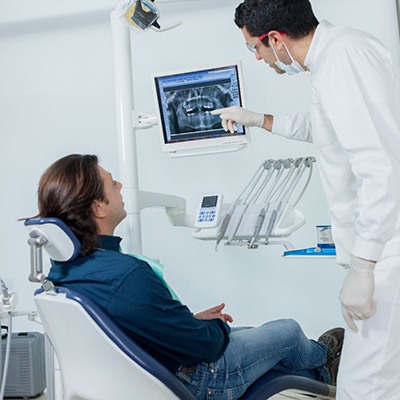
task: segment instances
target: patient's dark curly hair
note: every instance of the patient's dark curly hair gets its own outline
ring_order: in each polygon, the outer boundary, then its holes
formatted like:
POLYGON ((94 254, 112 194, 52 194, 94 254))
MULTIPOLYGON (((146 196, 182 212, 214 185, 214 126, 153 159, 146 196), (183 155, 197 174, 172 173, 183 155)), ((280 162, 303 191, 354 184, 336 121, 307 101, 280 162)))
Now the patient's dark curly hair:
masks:
MULTIPOLYGON (((314 14, 309 0, 245 0, 236 8, 235 15, 235 23, 241 30, 244 26, 251 36, 260 36, 272 30, 275 30, 286 34, 288 37, 296 39, 304 37, 316 29, 318 22, 314 14)), ((268 36, 262 42, 268 47, 268 36)))

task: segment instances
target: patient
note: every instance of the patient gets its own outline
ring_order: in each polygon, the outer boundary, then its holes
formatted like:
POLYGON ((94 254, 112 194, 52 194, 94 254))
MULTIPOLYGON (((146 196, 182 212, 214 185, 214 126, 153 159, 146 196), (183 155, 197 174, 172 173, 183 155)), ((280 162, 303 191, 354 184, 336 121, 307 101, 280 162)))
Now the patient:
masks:
POLYGON ((224 303, 194 315, 177 297, 164 280, 151 261, 120 253, 120 238, 113 235, 115 228, 126 217, 120 183, 114 180, 111 174, 100 166, 96 155, 79 155, 73 154, 54 162, 41 177, 38 192, 39 217, 58 217, 71 228, 82 243, 81 255, 74 261, 67 263, 54 263, 47 278, 57 285, 73 289, 96 302, 141 346, 181 380, 197 399, 238 399, 254 381, 272 369, 315 379, 335 385, 343 338, 343 328, 332 329, 324 334, 316 341, 307 339, 297 322, 290 319, 272 321, 255 328, 230 328, 231 316, 223 312, 224 303))

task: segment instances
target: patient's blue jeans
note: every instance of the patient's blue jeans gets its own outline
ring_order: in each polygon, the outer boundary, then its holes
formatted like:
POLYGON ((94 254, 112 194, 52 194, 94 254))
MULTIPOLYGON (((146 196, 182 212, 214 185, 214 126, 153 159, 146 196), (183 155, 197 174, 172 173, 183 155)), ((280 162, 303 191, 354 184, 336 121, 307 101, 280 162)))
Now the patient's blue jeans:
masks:
POLYGON ((232 328, 229 345, 221 358, 214 362, 200 364, 193 368, 180 367, 176 374, 179 379, 184 382, 197 399, 218 400, 234 400, 239 398, 252 383, 265 373, 272 369, 307 377, 329 383, 330 375, 325 365, 327 358, 327 351, 325 346, 307 338, 296 321, 289 319, 284 319, 270 322, 256 328, 232 328))

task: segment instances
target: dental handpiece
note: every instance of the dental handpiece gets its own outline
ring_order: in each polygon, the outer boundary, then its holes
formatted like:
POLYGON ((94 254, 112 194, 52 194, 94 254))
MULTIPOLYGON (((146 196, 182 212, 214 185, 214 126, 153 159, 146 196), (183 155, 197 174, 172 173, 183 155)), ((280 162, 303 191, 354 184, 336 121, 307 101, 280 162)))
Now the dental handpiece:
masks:
POLYGON ((266 213, 265 209, 263 208, 260 212, 258 216, 255 224, 253 236, 248 246, 249 249, 253 247, 254 243, 256 240, 258 236, 265 219, 266 213))
MULTIPOLYGON (((253 191, 255 190, 257 186, 265 171, 267 171, 267 183, 270 177, 268 177, 272 171, 272 167, 275 163, 275 160, 269 159, 262 163, 259 168, 246 187, 239 196, 234 204, 229 211, 230 216, 227 222, 224 227, 224 231, 221 227, 220 233, 223 231, 223 235, 225 234, 232 215, 234 211, 235 207, 239 202, 240 198, 244 208, 241 214, 238 218, 238 220, 232 230, 232 231, 227 240, 227 243, 231 242, 237 232, 242 220, 244 214, 248 208, 249 204, 253 200, 257 193, 254 195, 253 191), (250 199, 251 195, 254 197, 250 199)), ((219 234, 217 244, 222 239, 219 234)))
POLYGON ((241 212, 241 213, 228 238, 227 241, 229 243, 233 240, 237 232, 245 214, 249 206, 249 204, 246 204, 241 212))
POLYGON ((221 224, 221 225, 220 229, 218 233, 216 242, 215 251, 217 251, 217 248, 224 236, 230 221, 232 215, 228 212, 225 216, 221 224))
POLYGON ((265 235, 265 244, 267 244, 272 233, 277 216, 277 212, 278 213, 276 209, 274 209, 271 214, 271 216, 268 223, 267 229, 265 235))

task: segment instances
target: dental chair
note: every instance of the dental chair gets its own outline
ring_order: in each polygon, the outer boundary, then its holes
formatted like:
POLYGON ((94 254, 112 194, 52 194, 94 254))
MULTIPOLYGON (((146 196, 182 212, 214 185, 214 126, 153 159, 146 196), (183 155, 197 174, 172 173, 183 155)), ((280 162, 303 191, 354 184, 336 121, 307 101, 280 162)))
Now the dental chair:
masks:
MULTIPOLYGON (((31 273, 29 279, 34 282, 40 282, 43 286, 35 292, 34 300, 47 338, 54 350, 60 369, 64 400, 93 400, 128 399, 159 400, 168 399, 194 400, 193 396, 181 382, 167 369, 135 343, 105 312, 102 308, 86 297, 66 288, 54 286, 44 275, 42 267, 42 248, 46 250, 52 260, 63 262, 71 261, 80 255, 80 244, 74 234, 61 220, 53 218, 39 218, 24 221, 30 233, 29 243, 31 247, 31 273)), ((265 400, 278 393, 288 390, 320 399, 335 399, 335 387, 311 379, 271 370, 251 385, 241 399, 246 400, 265 400)))

